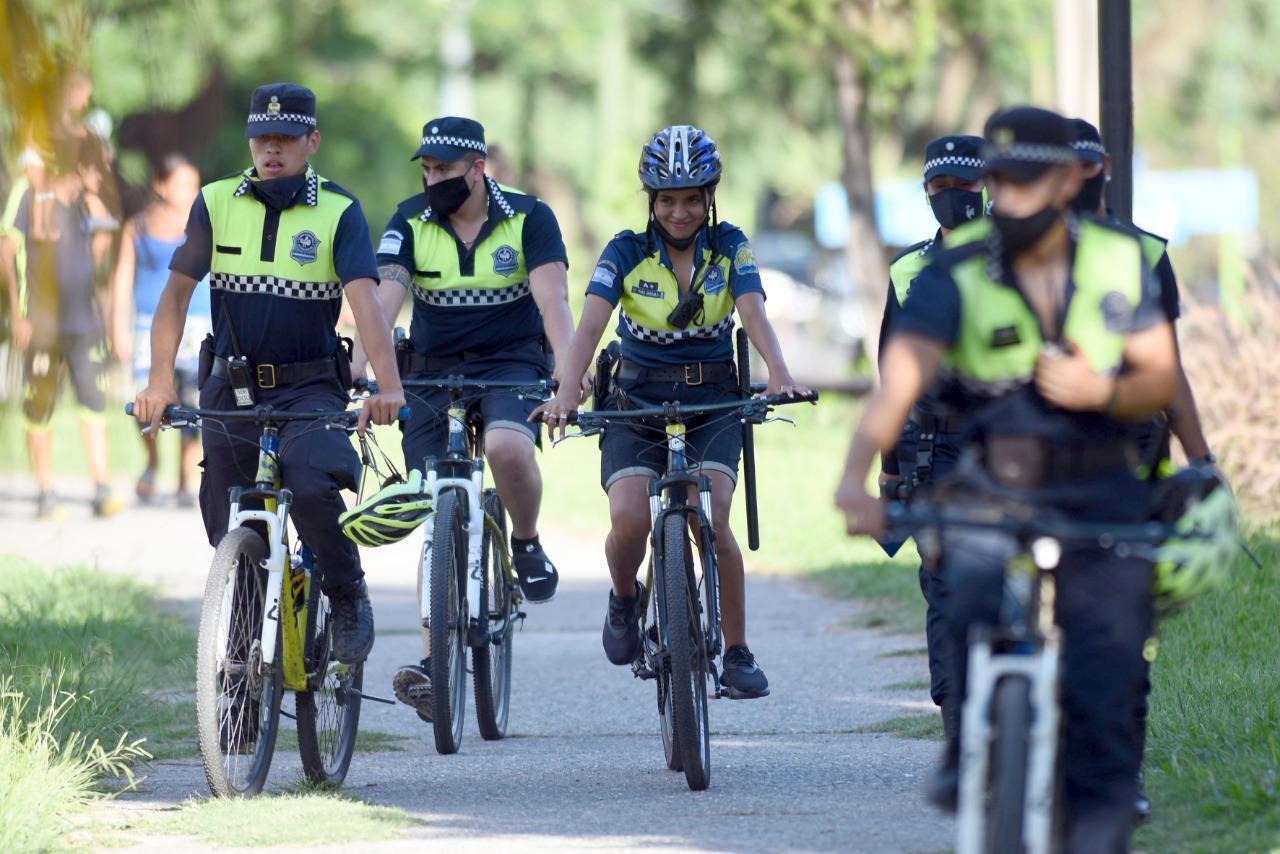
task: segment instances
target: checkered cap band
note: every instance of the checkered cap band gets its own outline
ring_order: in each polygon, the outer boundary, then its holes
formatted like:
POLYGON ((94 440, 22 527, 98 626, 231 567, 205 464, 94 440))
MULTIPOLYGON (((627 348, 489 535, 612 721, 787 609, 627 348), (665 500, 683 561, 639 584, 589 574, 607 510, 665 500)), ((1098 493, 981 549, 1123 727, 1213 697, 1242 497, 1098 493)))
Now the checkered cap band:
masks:
POLYGON ((249 113, 247 123, 251 124, 257 122, 273 122, 278 121, 304 124, 313 127, 317 127, 317 121, 315 117, 301 114, 289 113, 283 113, 274 115, 267 113, 249 113))
POLYGON ((988 162, 1000 159, 1035 163, 1058 164, 1070 164, 1075 162, 1077 157, 1073 148, 1066 146, 1030 143, 1015 143, 1005 146, 996 146, 988 145, 983 152, 988 162))
POLYGON ((420 285, 413 289, 414 297, 427 305, 443 307, 495 306, 510 303, 530 295, 531 289, 527 280, 508 287, 489 288, 427 289, 420 285))
POLYGON ((1091 140, 1079 140, 1072 143, 1072 148, 1079 151, 1092 151, 1104 155, 1106 154, 1105 146, 1101 143, 1091 140))
POLYGON ((250 294, 266 294, 290 299, 313 300, 327 300, 340 298, 342 294, 342 285, 339 281, 319 282, 305 282, 290 280, 268 275, 240 275, 214 272, 210 274, 210 287, 233 293, 250 294))
POLYGON ((638 323, 624 311, 620 314, 627 331, 636 340, 666 345, 692 339, 715 339, 733 330, 734 324, 732 315, 727 316, 720 321, 710 326, 673 331, 654 330, 638 323))
POLYGON ((481 153, 487 153, 487 148, 484 142, 477 140, 462 137, 438 135, 423 135, 421 145, 435 144, 472 149, 481 153))
POLYGON ((954 155, 948 155, 927 161, 924 165, 924 171, 927 172, 935 168, 943 166, 959 166, 980 169, 985 168, 986 162, 981 158, 977 157, 954 155))

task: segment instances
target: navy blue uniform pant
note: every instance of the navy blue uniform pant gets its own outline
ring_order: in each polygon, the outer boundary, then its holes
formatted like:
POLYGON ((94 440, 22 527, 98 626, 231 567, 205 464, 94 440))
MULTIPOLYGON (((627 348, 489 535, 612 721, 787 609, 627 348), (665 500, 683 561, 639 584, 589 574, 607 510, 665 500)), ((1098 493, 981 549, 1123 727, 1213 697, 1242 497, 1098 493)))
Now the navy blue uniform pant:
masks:
MULTIPOLYGON (((340 490, 357 488, 361 463, 345 431, 324 430, 317 422, 293 422, 279 425, 280 469, 283 486, 293 493, 290 515, 297 532, 315 554, 323 591, 329 595, 347 589, 363 577, 356 545, 342 534, 337 519, 346 509, 340 490)), ((216 547, 226 532, 229 516, 229 488, 252 486, 256 473, 262 427, 254 422, 241 421, 217 423, 207 419, 202 434, 204 458, 199 500, 209 542, 216 547)), ((258 403, 291 410, 332 412, 345 410, 348 400, 336 379, 318 377, 283 388, 254 391, 258 403)), ((200 392, 200 407, 211 409, 236 409, 232 390, 226 379, 209 377, 200 392)), ((244 501, 245 509, 260 508, 262 503, 244 501)))

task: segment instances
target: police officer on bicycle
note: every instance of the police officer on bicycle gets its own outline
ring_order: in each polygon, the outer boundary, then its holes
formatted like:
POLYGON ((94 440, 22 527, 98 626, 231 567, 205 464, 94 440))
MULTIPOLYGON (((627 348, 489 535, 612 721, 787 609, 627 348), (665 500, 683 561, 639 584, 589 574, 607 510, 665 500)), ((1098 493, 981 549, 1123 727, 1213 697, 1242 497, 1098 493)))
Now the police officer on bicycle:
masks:
MULTIPOLYGON (((939 228, 934 237, 906 248, 892 260, 879 348, 881 357, 891 333, 893 320, 909 297, 912 284, 955 229, 983 215, 986 203, 983 185, 982 137, 955 134, 934 139, 926 146, 924 158, 924 188, 939 228)), ((883 494, 901 499, 950 470, 958 456, 960 418, 933 389, 918 400, 893 452, 883 455, 880 481, 883 494)), ((950 693, 943 647, 946 641, 942 611, 945 590, 937 568, 921 566, 919 572, 921 590, 927 603, 926 630, 932 699, 942 712, 945 732, 954 733, 959 720, 959 698, 950 693)))
MULTIPOLYGON (((387 321, 394 324, 407 292, 414 296, 408 352, 400 353, 402 374, 411 379, 457 376, 535 383, 550 376, 548 348, 558 357, 565 357, 574 326, 567 300, 567 255, 556 216, 543 200, 498 184, 485 170, 486 144, 483 126, 471 118, 446 116, 427 122, 413 159, 421 162, 423 191, 401 202, 380 239, 377 256, 381 278, 401 286, 383 288, 378 295, 387 321)), ((484 451, 502 501, 511 518, 513 562, 526 602, 547 603, 556 593, 558 574, 539 541, 537 525, 542 493, 541 474, 534 454, 540 427, 527 419, 535 404, 510 391, 487 392, 474 401, 484 421, 484 451)), ((407 467, 421 469, 426 458, 442 456, 447 446, 449 392, 443 389, 410 394, 413 416, 405 428, 402 444, 407 467)), ((401 668, 394 681, 397 696, 425 716, 430 710, 429 666, 427 660, 401 668)), ((572 393, 579 394, 579 381, 573 381, 572 393)))
MULTIPOLYGON (((184 244, 175 252, 152 326, 152 363, 148 386, 136 396, 135 414, 155 429, 167 406, 180 403, 174 387, 174 363, 190 298, 198 280, 209 274, 214 331, 201 350, 200 407, 227 410, 261 403, 282 409, 343 411, 347 408, 351 365, 335 329, 345 293, 383 389, 366 403, 360 422, 391 423, 404 403, 390 335, 376 302, 377 272, 366 220, 355 196, 317 173, 309 162, 320 146, 315 94, 304 86, 282 83, 259 86, 252 95, 246 130, 253 166, 204 186, 190 213, 184 244)), ((310 429, 300 423, 279 428, 283 485, 293 493, 291 519, 316 556, 322 587, 332 606, 334 656, 341 662, 353 663, 366 659, 374 640, 373 614, 356 546, 341 533, 337 518, 346 509, 339 490, 356 488, 360 462, 345 433, 310 429)), ((227 423, 202 430, 204 458, 199 500, 210 544, 218 545, 229 519, 228 489, 253 484, 258 452, 258 427, 248 423, 227 423)))
MULTIPOLYGON (((992 226, 986 238, 943 250, 917 279, 884 354, 882 380, 855 434, 837 497, 851 533, 882 534, 885 506, 863 487, 876 454, 892 447, 914 401, 936 375, 945 378, 970 405, 965 431, 969 449, 947 491, 970 506, 1002 497, 1043 514, 1114 523, 1146 520, 1149 485, 1136 476, 1137 458, 1130 425, 1167 407, 1177 389, 1174 339, 1139 242, 1131 234, 1071 213, 1070 204, 1082 185, 1082 170, 1071 146, 1075 133, 1065 117, 1027 106, 994 115, 986 126, 987 181, 993 201, 992 226)), ((1152 626, 1150 563, 1099 549, 1067 548, 1057 570, 1056 619, 1064 634, 1062 696, 1065 724, 1066 848, 1077 853, 1127 849, 1139 756, 1131 728, 1143 671, 1143 646, 1152 626)), ((967 637, 972 625, 995 623, 1010 541, 994 533, 950 532, 943 538, 942 559, 949 597, 946 607, 957 696, 963 696, 967 637)), ((935 802, 954 809, 960 748, 952 738, 931 793, 935 802)))
MULTIPOLYGON (((616 306, 622 306, 618 326, 622 355, 616 371, 617 404, 629 401, 711 403, 739 397, 731 343, 735 309, 769 369, 768 394, 807 392, 792 379, 765 311, 761 279, 746 235, 734 225, 716 220, 715 192, 722 170, 718 146, 702 129, 678 124, 659 131, 642 150, 638 175, 648 194, 648 222, 643 232, 622 231, 605 248, 591 278, 581 321, 560 377, 574 377, 587 367, 616 306)), ((651 524, 647 491, 649 480, 663 472, 667 450, 639 425, 615 425, 604 431, 600 481, 610 500, 611 529, 604 547, 612 581, 602 639, 607 658, 615 665, 629 665, 640 651, 639 621, 648 593, 636 577, 644 558, 651 524)), ((709 416, 687 421, 686 446, 712 484, 712 515, 720 572, 723 627, 727 648, 723 661, 722 686, 735 699, 767 695, 768 681, 746 644, 743 558, 728 524, 743 435, 737 422, 709 416)), ((562 386, 554 399, 533 414, 563 432, 566 416, 580 403, 574 389, 562 386)))

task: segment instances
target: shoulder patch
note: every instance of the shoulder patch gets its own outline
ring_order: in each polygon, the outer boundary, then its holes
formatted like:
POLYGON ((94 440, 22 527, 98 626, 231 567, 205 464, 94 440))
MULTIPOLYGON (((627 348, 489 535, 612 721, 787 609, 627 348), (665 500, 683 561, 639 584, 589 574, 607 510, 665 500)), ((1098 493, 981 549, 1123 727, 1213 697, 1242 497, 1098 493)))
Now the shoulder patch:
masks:
POLYGON ((733 268, 735 273, 741 275, 746 275, 757 274, 759 272, 753 250, 749 242, 744 240, 738 247, 733 257, 733 268))
POLYGON ((421 214, 428 206, 426 194, 423 192, 410 197, 404 200, 397 205, 397 211, 407 220, 412 221, 413 218, 421 214))
POLYGON ((336 193, 358 203, 358 200, 354 194, 337 184, 327 179, 321 179, 321 189, 336 193))
POLYGON ((382 234, 376 254, 396 255, 400 253, 405 237, 399 230, 393 228, 389 228, 382 234))

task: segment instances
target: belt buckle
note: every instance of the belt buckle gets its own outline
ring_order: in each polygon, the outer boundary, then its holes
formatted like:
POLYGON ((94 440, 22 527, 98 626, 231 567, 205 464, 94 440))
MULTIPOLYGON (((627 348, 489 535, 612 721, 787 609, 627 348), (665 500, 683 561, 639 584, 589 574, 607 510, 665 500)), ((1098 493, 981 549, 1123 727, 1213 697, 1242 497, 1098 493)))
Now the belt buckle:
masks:
POLYGON ((694 365, 684 365, 684 383, 689 386, 698 386, 702 385, 704 381, 703 376, 703 363, 695 363, 694 365), (691 368, 697 368, 697 378, 695 382, 691 377, 691 368))
POLYGON ((274 389, 277 385, 277 379, 276 366, 273 364, 260 364, 255 366, 257 383, 260 389, 274 389), (270 382, 267 381, 264 374, 264 369, 269 369, 270 375, 270 382))

